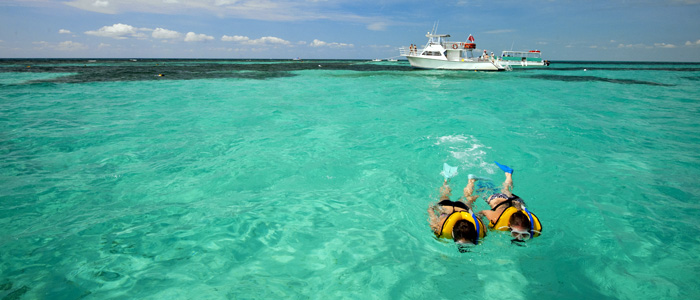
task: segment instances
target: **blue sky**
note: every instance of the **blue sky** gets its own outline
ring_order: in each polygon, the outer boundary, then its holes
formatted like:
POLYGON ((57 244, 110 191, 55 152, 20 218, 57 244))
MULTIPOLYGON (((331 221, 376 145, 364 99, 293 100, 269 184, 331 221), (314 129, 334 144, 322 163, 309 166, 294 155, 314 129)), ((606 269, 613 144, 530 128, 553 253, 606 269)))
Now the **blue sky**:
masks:
POLYGON ((434 22, 439 21, 439 33, 451 34, 454 41, 464 41, 470 33, 476 38, 477 48, 499 53, 503 50, 541 50, 547 60, 646 61, 700 61, 700 0, 519 0, 445 0, 439 1, 411 0, 87 0, 1 0, 0 5, 0 58, 36 57, 57 58, 251 58, 360 59, 385 58, 398 56, 398 47, 426 43, 425 33, 431 29, 434 22))

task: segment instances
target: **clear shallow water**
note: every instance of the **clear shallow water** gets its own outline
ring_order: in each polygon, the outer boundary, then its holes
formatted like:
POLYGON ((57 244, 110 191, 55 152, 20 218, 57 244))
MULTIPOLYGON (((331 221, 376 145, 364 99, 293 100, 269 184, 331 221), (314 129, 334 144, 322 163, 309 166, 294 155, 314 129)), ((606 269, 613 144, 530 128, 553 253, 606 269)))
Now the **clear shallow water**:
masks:
MULTIPOLYGON (((578 63, 555 64, 549 69, 491 73, 412 71, 405 62, 376 64, 353 61, 269 62, 203 61, 98 61, 96 65, 50 61, 4 61, 0 70, 0 273, 0 295, 9 299, 200 298, 381 298, 436 299, 502 297, 512 299, 546 298, 686 299, 700 296, 696 253, 700 253, 698 214, 700 163, 699 64, 612 64, 578 63), (515 168, 515 190, 543 222, 543 235, 522 247, 512 246, 505 235, 493 232, 470 253, 460 254, 451 243, 435 240, 428 226, 426 208, 437 199, 443 161, 461 168, 452 184, 457 195, 471 173, 502 181, 493 159, 515 168)), ((479 199, 476 206, 483 210, 487 205, 479 199)))

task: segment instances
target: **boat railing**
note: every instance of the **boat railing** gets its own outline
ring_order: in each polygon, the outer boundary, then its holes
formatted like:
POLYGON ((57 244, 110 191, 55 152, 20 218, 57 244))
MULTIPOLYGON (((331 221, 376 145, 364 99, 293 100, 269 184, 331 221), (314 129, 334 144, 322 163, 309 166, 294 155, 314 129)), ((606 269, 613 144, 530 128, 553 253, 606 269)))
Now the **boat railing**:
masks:
POLYGON ((411 47, 404 47, 406 46, 399 48, 400 54, 400 56, 419 55, 419 51, 417 48, 413 48, 413 50, 411 50, 411 47))

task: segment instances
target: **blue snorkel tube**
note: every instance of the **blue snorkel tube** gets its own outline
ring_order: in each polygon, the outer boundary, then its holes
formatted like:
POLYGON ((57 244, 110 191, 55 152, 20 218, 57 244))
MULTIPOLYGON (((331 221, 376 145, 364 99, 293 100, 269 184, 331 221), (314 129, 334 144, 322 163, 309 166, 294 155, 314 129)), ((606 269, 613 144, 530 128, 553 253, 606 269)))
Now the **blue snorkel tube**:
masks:
POLYGON ((527 214, 530 222, 531 224, 529 231, 530 235, 530 238, 534 238, 534 231, 533 233, 534 227, 534 220, 532 216, 532 215, 527 208, 523 206, 523 208, 527 214))
POLYGON ((470 212, 475 224, 476 230, 477 235, 476 236, 475 245, 477 245, 479 240, 480 232, 480 227, 479 223, 480 223, 476 216, 473 213, 470 208, 470 212))

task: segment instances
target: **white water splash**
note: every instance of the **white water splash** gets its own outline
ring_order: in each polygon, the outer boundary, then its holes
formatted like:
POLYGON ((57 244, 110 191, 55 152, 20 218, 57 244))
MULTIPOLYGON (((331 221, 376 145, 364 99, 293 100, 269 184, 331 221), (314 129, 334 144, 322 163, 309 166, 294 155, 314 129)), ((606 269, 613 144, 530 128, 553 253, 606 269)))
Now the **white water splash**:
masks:
POLYGON ((495 173, 494 168, 485 159, 487 155, 487 151, 491 148, 484 145, 477 139, 473 136, 469 135, 450 135, 446 136, 437 137, 436 145, 445 147, 447 152, 449 152, 452 158, 456 159, 461 170, 467 170, 467 172, 477 174, 484 172, 491 174, 495 173))

